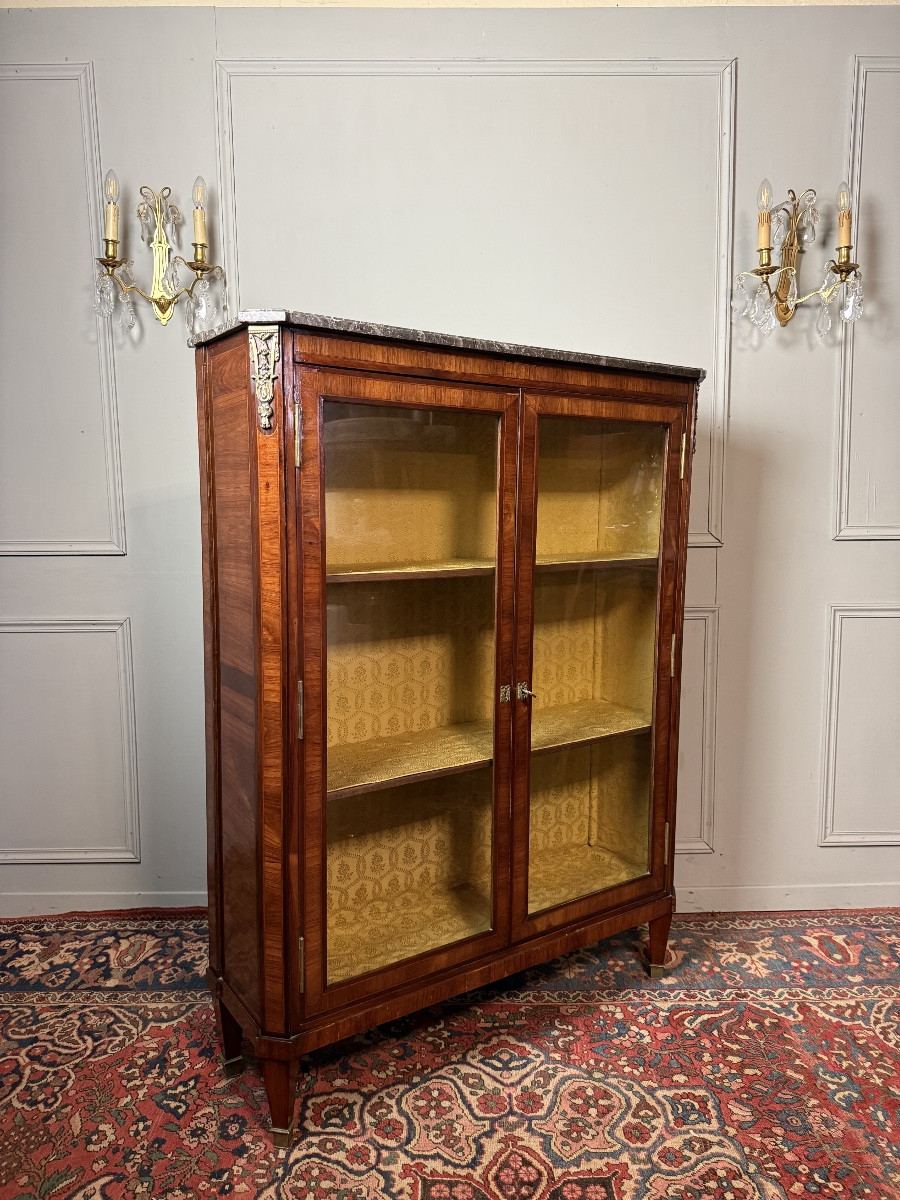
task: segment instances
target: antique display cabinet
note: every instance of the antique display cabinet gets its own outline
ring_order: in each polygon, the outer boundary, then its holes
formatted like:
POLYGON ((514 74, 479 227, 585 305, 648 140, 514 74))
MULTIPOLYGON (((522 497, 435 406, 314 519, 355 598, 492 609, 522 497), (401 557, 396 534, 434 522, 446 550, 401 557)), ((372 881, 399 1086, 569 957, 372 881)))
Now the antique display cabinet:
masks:
POLYGON ((242 1036, 249 1038, 262 1065, 277 1144, 292 1136, 299 1056, 314 1048, 647 921, 650 971, 662 970, 674 899, 672 877, 681 638, 692 438, 700 370, 496 344, 281 312, 249 314, 196 347, 202 502, 207 717, 210 979, 227 1070, 240 1069, 242 1036))

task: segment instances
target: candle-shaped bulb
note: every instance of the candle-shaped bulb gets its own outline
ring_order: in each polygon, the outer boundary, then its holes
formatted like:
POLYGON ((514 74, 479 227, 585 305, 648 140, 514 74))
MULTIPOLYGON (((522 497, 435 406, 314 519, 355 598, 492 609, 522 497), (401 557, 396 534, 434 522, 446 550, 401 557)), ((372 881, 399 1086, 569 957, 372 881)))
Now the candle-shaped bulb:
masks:
POLYGON ((106 175, 104 185, 105 210, 104 231, 104 239, 108 242, 118 243, 118 230, 119 212, 118 208, 119 186, 118 178, 113 170, 109 170, 106 175))
POLYGON ((206 219, 206 214, 205 210, 207 194, 206 182, 199 174, 194 183, 192 193, 194 205, 193 216, 194 236, 193 240, 195 245, 207 246, 206 219))
POLYGON ((838 249, 850 248, 852 241, 852 217, 850 187, 846 181, 842 181, 839 187, 836 198, 836 204, 838 212, 838 249))
POLYGON ((104 190, 104 196, 107 204, 117 204, 119 196, 119 182, 116 174, 111 168, 105 177, 104 190))
POLYGON ((757 195, 757 203, 759 212, 770 212, 774 201, 774 194, 771 182, 765 177, 761 183, 757 195))

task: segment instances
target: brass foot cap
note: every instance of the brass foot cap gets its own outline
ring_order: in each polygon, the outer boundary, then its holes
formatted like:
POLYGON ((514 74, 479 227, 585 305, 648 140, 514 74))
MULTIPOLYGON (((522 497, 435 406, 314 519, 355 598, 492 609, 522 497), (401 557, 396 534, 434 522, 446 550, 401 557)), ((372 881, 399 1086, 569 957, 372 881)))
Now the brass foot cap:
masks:
POLYGON ((224 1061, 223 1066, 224 1074, 227 1079, 235 1078, 243 1073, 245 1066, 245 1062, 243 1056, 238 1056, 224 1061))
POLYGON ((279 1128, 273 1126, 271 1130, 274 1146, 279 1149, 285 1149, 289 1148, 293 1140, 294 1131, 293 1126, 287 1129, 279 1128))
POLYGON ((656 964, 649 964, 649 974, 651 979, 660 979, 664 977, 666 973, 666 969, 664 965, 656 964))

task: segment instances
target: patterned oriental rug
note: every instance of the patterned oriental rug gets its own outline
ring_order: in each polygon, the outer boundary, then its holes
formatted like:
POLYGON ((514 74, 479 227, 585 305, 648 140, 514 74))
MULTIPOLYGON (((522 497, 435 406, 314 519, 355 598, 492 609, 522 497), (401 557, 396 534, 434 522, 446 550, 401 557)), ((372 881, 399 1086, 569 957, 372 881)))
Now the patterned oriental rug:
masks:
POLYGON ((287 1152, 271 1148, 261 1076, 252 1062, 242 1077, 226 1081, 220 1066, 212 1009, 204 985, 205 921, 196 913, 64 917, 0 922, 0 1196, 5 1200, 179 1200, 223 1196, 290 1200, 785 1200, 794 1197, 897 1200, 900 1193, 900 909, 858 912, 712 915, 675 918, 669 976, 653 983, 644 972, 640 932, 625 935, 324 1050, 303 1061, 298 1140, 287 1152))

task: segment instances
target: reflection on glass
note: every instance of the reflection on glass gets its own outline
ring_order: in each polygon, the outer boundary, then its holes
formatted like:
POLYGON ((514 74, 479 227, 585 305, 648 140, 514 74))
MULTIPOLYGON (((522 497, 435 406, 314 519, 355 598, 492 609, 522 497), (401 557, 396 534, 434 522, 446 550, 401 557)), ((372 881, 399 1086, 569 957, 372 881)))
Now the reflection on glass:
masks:
POLYGON ((334 984, 489 930, 492 918, 493 725, 498 421, 490 415, 327 401, 324 406, 327 620, 327 978, 334 984))
POLYGON ((539 911, 642 876, 650 867, 651 732, 654 695, 659 548, 665 433, 661 426, 543 417, 539 423, 538 502, 534 613, 532 740, 529 841, 529 913, 539 911))

